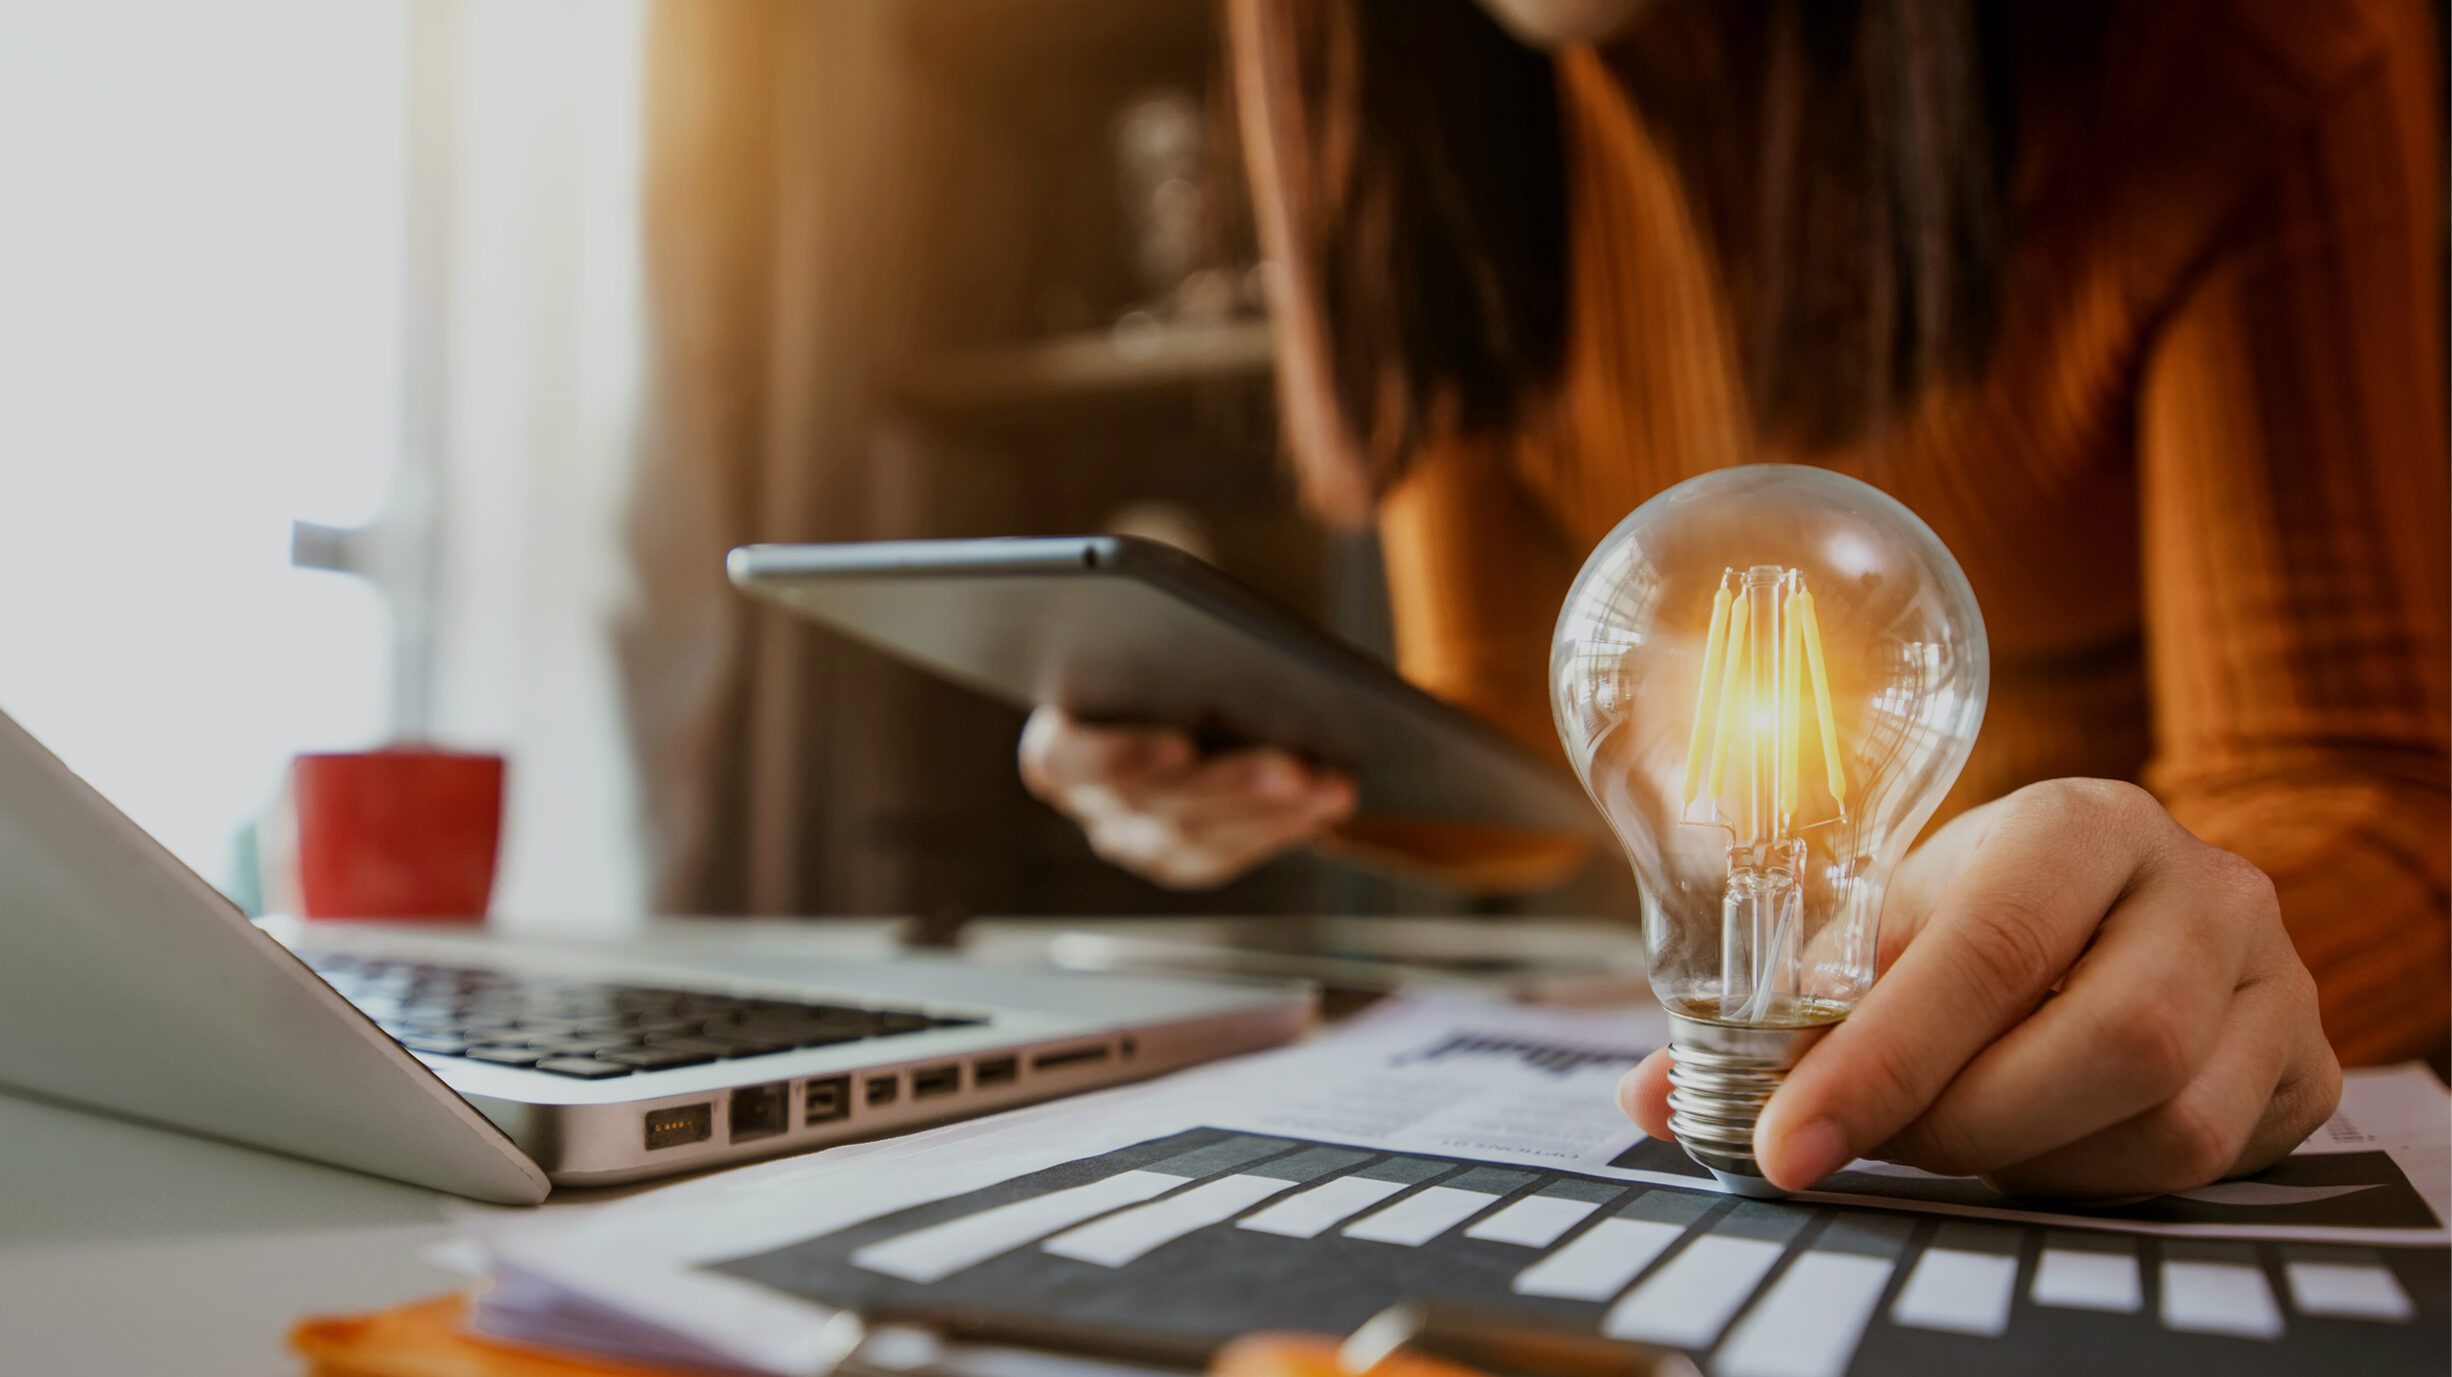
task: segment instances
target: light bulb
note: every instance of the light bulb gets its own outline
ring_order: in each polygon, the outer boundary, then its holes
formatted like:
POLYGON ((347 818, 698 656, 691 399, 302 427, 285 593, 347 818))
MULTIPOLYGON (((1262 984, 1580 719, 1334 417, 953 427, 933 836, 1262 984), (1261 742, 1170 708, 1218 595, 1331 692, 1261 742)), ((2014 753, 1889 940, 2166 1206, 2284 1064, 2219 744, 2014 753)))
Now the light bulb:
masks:
POLYGON ((1627 853, 1639 881, 1652 985, 1669 1014, 1672 1040, 1671 1127, 1690 1155, 1740 1194, 1777 1195, 1753 1156, 1753 1124, 1789 1068, 1819 1034, 1845 1017, 1875 981, 1882 899, 1894 870, 1964 765, 1982 719, 1989 677, 1985 627, 1959 564, 1925 523, 1891 497, 1862 482, 1818 468, 1757 464, 1710 472, 1667 489, 1631 513, 1595 548, 1568 593, 1552 642, 1553 715, 1568 756, 1627 853))

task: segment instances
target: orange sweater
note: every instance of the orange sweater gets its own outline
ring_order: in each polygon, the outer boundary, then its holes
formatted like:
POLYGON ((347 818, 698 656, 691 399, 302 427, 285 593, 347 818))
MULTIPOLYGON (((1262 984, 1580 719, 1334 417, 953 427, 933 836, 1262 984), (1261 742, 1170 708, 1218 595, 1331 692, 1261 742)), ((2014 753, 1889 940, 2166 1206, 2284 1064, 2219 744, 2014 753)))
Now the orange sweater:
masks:
POLYGON ((2195 834, 2254 860, 2276 880, 2289 928, 2320 985, 2325 1026, 2345 1062, 2440 1054, 2447 1028, 2447 634, 2447 500, 2439 222, 2443 159, 2433 28, 2418 0, 2234 0, 2130 5, 2114 22, 2089 108, 2029 112, 2013 189, 2016 229, 2001 342, 1983 385, 1932 398, 1882 452, 1792 453, 1752 438, 1723 303, 1673 173, 1601 52, 1560 55, 1571 194, 1571 312, 1564 383, 1547 422, 1517 436, 1433 447, 1381 506, 1402 667, 1412 678, 1554 752, 1544 681, 1552 618, 1582 557, 1625 513, 1668 484, 1719 465, 1761 460, 1823 464, 1879 484, 1927 520, 1963 562, 1988 620, 1995 672, 1983 738, 1942 815, 2042 778, 2087 775, 2144 782, 2195 834))

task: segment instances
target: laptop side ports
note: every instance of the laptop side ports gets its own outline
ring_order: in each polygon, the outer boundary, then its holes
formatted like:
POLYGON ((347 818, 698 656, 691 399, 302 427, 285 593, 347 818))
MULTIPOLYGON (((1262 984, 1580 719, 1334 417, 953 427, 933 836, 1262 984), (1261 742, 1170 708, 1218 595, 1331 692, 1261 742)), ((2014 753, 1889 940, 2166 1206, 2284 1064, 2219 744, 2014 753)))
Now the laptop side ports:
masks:
POLYGON ((736 1144, 781 1134, 789 1127, 788 1102, 788 1082, 736 1088, 729 1100, 729 1120, 730 1140, 736 1144))
POLYGON ((699 1104, 648 1110, 644 1117, 644 1147, 651 1150, 707 1141, 712 1135, 712 1104, 699 1104))
POLYGON ((804 1125, 816 1125, 839 1121, 849 1117, 852 1110, 851 1078, 846 1075, 812 1080, 806 1084, 803 1097, 804 1125))
POLYGON ((1101 1043, 1076 1046, 1034 1054, 1029 1062, 1032 1072, 1044 1072, 1076 1066, 1093 1064, 1107 1061, 1111 1055, 1109 1045, 1101 1043))

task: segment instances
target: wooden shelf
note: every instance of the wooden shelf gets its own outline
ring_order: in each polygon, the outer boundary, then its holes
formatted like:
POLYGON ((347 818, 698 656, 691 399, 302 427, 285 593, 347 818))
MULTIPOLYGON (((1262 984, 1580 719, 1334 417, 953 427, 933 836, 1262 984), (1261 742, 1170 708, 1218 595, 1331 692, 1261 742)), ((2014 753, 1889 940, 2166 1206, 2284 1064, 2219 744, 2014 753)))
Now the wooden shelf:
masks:
POLYGON ((991 412, 1158 390, 1211 380, 1255 379, 1267 375, 1275 354, 1268 323, 1255 320, 1206 325, 1159 325, 1137 330, 1100 330, 1057 336, 1018 345, 949 352, 920 360, 901 377, 893 392, 904 404, 945 412, 991 412))

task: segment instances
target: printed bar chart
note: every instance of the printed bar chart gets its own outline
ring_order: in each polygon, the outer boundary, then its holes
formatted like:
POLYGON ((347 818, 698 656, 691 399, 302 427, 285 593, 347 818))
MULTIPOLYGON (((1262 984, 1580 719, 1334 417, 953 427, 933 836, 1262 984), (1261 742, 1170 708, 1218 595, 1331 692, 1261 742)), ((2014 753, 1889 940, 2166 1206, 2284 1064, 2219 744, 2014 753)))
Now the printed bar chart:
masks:
POLYGON ((2034 1279, 2032 1297, 2037 1305, 2109 1312, 2135 1312, 2143 1306, 2143 1289, 2135 1241, 2125 1237, 2050 1230, 2034 1279))
POLYGON ((1425 1188, 1348 1226, 1343 1232, 1347 1238, 1409 1246, 1423 1245, 1484 1210, 1507 1193, 1538 1179, 1533 1173, 1478 1166, 1442 1183, 1425 1188))
POLYGON ((2376 1374, 2439 1373, 2452 1273, 2445 1249, 2340 1247, 2140 1235, 1724 1197, 1714 1192, 1206 1129, 1143 1142, 714 1266, 714 1270, 831 1305, 1005 1309, 1215 1343, 1258 1327, 1343 1332, 1400 1298, 1445 1298, 1691 1351, 1718 1377, 1865 1377, 1986 1368, 2012 1352, 2027 1369, 2112 1374, 2215 1370, 2237 1377, 2326 1369, 2376 1374))
POLYGON ((2374 1250, 2286 1244, 2281 1251, 2293 1306, 2308 1315, 2405 1323, 2414 1317, 2416 1308, 2392 1271, 2374 1250))
POLYGON ((1912 1231, 1908 1221, 1877 1217, 1844 1217, 1831 1222, 1782 1272, 1736 1327, 1712 1364, 1719 1377, 1839 1377, 1847 1368, 1912 1231))
POLYGON ((2008 1327, 2018 1269, 2019 1231, 2003 1226, 1955 1223, 1939 1225, 1891 1308, 1891 1320, 1903 1326, 1997 1338, 2008 1327))
POLYGON ((1609 1336, 1685 1348, 1708 1347, 1786 1251, 1787 1244, 1814 1218, 1811 1210, 1796 1206, 1747 1200, 1739 1202, 1638 1285, 1607 1314, 1600 1328, 1609 1336))
POLYGON ((1510 1243, 1533 1248, 1546 1247, 1609 1200, 1625 1193, 1619 1188, 1570 1181, 1561 1182, 1518 1200, 1469 1227, 1466 1237, 1510 1243))
POLYGON ((1708 1195, 1653 1190, 1636 1197, 1610 1217, 1515 1276, 1511 1288, 1516 1294, 1600 1303, 1613 1298, 1716 1204, 1708 1195))
POLYGON ((916 1282, 933 1282, 1031 1242, 1047 1234, 1122 1206, 1141 1202, 1185 1183, 1188 1178, 1151 1171, 1130 1171, 1089 1184, 1015 1202, 890 1239, 854 1254, 853 1261, 859 1267, 916 1282))

